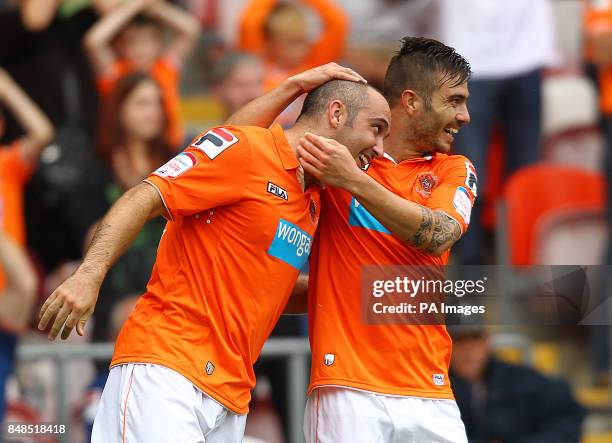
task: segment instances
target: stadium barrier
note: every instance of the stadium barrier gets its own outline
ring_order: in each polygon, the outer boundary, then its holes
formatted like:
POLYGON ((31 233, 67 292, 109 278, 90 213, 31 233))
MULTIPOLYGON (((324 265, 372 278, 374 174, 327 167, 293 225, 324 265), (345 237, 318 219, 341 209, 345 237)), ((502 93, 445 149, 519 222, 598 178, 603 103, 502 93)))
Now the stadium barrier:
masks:
MULTIPOLYGON (((70 443, 70 407, 68 400, 68 394, 67 365, 76 360, 83 360, 110 361, 114 347, 114 343, 54 344, 22 344, 18 346, 17 353, 18 359, 22 361, 29 361, 41 359, 48 359, 54 362, 57 369, 56 373, 57 395, 57 413, 56 422, 67 425, 67 432, 59 438, 60 443, 70 443)), ((308 368, 310 353, 308 341, 304 338, 275 338, 267 341, 261 354, 261 358, 276 357, 282 357, 286 359, 288 375, 287 379, 289 430, 289 443, 303 443, 303 416, 308 378, 308 368)))

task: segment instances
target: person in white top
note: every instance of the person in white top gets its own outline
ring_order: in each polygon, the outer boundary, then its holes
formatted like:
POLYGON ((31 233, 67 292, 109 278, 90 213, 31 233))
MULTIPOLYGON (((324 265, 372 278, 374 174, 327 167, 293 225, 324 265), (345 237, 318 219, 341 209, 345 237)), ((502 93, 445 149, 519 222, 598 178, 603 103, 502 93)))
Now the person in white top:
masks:
MULTIPOLYGON (((494 126, 498 123, 502 130, 506 155, 505 162, 505 171, 508 175, 522 167, 538 160, 541 128, 541 96, 542 70, 554 64, 557 58, 550 0, 513 0, 508 2, 485 0, 439 0, 439 28, 437 34, 439 39, 465 56, 472 66, 473 75, 469 84, 470 94, 469 100, 472 123, 457 134, 454 147, 456 152, 469 156, 479 173, 479 183, 482 190, 486 176, 486 157, 494 126)), ((472 227, 455 248, 456 257, 464 264, 484 264, 484 242, 479 209, 483 207, 483 196, 480 196, 472 214, 472 227)))

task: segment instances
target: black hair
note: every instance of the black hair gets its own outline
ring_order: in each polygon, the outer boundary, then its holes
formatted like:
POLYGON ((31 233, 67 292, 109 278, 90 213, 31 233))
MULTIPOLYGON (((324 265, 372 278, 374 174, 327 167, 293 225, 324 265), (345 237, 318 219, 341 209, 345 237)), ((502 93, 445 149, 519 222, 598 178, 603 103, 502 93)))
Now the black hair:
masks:
POLYGON ((467 60, 457 53, 454 48, 445 45, 437 40, 420 37, 406 37, 402 39, 402 47, 391 60, 387 70, 384 82, 384 96, 392 107, 401 99, 401 95, 404 90, 411 89, 421 95, 426 105, 430 106, 433 92, 443 85, 447 83, 452 87, 460 85, 469 80, 471 76, 471 67, 467 60))

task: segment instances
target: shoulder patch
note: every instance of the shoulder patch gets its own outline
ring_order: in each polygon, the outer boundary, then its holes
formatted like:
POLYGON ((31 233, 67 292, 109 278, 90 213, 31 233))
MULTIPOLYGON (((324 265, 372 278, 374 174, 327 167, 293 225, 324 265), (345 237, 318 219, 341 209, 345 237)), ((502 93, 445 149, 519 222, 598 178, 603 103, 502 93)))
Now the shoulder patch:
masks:
POLYGON ((225 150, 239 141, 235 135, 225 128, 216 128, 206 132, 190 145, 203 151, 212 161, 225 150))
POLYGON ((157 169, 154 174, 164 178, 173 179, 177 177, 197 164, 197 158, 192 152, 182 152, 157 169))
POLYGON ((462 217, 466 224, 470 223, 472 204, 471 200, 466 189, 460 186, 456 190, 453 200, 453 205, 457 211, 462 217))
POLYGON ((468 161, 465 161, 466 173, 466 177, 465 184, 472 192, 474 196, 477 196, 477 178, 476 171, 472 163, 468 161))

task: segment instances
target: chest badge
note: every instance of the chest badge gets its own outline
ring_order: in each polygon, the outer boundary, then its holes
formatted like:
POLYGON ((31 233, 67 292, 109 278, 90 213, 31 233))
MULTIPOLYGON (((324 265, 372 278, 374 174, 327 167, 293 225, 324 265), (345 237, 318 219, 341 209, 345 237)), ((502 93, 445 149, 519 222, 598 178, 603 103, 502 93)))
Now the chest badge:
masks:
POLYGON ((309 207, 310 212, 310 216, 312 224, 317 224, 318 219, 317 214, 317 205, 315 201, 311 195, 310 202, 310 209, 309 207))
POLYGON ((288 192, 284 189, 277 185, 271 182, 268 182, 267 187, 267 192, 287 201, 288 199, 288 192))
POLYGON ((425 198, 429 198, 438 181, 438 178, 433 172, 429 171, 427 172, 423 172, 418 174, 415 186, 415 191, 420 195, 425 198))

